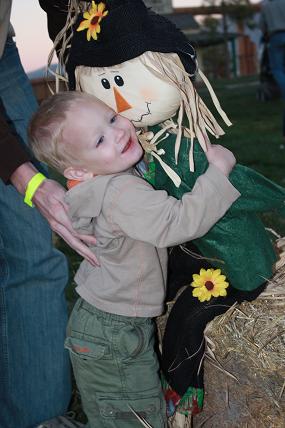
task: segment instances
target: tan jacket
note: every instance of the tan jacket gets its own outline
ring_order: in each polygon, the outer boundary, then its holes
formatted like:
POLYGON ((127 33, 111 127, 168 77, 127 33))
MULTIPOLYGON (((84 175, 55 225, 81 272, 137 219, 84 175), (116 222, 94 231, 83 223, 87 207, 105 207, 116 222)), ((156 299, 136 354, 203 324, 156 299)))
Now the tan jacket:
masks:
POLYGON ((9 33, 14 36, 14 32, 10 23, 10 19, 12 3, 12 0, 0 0, 0 59, 2 56, 3 52, 8 33, 9 33))
POLYGON ((99 268, 92 267, 86 260, 82 262, 75 278, 79 295, 89 303, 104 311, 126 316, 153 317, 162 314, 165 294, 167 263, 167 248, 199 237, 206 233, 216 221, 220 219, 240 194, 217 168, 210 164, 206 173, 199 177, 191 193, 185 194, 181 201, 169 196, 165 191, 156 191, 145 181, 129 172, 114 175, 100 176, 76 186, 66 193, 66 198, 74 227, 79 231, 95 235, 98 243, 93 249, 101 264, 99 268))

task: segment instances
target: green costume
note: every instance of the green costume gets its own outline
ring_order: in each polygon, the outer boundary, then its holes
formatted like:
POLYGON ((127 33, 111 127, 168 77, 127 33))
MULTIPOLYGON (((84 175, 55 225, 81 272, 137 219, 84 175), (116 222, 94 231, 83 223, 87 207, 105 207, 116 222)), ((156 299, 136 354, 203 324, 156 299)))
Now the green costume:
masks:
MULTIPOLYGON (((217 260, 211 260, 211 264, 223 271, 233 287, 242 290, 253 290, 273 275, 273 267, 277 257, 267 232, 257 213, 277 210, 283 217, 285 213, 285 189, 272 182, 253 170, 237 164, 230 175, 230 181, 240 192, 241 196, 231 207, 223 218, 215 224, 205 236, 194 241, 203 256, 217 260)), ((167 190, 169 194, 180 199, 184 193, 191 191, 197 178, 207 170, 208 162, 206 157, 199 144, 194 144, 194 155, 195 169, 194 173, 189 171, 189 154, 190 142, 186 137, 182 138, 177 166, 175 162, 174 155, 174 146, 176 135, 171 134, 157 146, 160 150, 162 148, 166 151, 162 158, 180 177, 182 181, 178 189, 155 159, 155 188, 167 190)), ((148 129, 155 133, 160 129, 157 125, 148 129)))

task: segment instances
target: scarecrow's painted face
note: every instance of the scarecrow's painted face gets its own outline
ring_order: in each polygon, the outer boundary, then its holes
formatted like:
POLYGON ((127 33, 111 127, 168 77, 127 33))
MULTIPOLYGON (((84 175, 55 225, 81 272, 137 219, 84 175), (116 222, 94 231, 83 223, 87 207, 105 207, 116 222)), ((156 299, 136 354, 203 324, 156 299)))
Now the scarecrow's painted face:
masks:
POLYGON ((133 122, 136 127, 142 127, 154 125, 162 122, 175 115, 179 107, 181 98, 179 91, 176 87, 161 78, 148 69, 148 65, 153 68, 145 54, 141 56, 125 62, 117 66, 97 68, 81 66, 76 68, 77 89, 96 96, 107 104, 113 109, 133 122), (142 56, 146 65, 141 60, 142 56))

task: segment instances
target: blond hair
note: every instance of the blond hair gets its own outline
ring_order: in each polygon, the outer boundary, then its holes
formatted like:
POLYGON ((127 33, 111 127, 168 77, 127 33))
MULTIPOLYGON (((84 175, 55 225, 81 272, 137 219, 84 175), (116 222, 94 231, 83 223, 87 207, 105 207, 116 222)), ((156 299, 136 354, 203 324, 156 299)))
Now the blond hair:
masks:
POLYGON ((98 100, 94 96, 84 93, 76 91, 68 91, 66 92, 60 92, 43 101, 39 108, 32 118, 29 125, 28 130, 29 144, 36 158, 41 161, 47 164, 61 173, 69 166, 78 165, 79 160, 72 156, 72 150, 63 137, 63 130, 66 124, 68 118, 68 114, 74 106, 81 102, 98 100))

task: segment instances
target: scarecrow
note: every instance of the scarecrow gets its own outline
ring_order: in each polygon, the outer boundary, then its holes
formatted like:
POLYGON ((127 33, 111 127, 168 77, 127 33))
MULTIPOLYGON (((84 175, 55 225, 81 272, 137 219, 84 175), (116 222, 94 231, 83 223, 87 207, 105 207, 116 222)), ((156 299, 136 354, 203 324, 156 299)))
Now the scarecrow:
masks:
MULTIPOLYGON (((101 99, 116 111, 131 120, 137 129, 139 139, 145 151, 144 160, 137 166, 139 173, 157 189, 163 189, 176 198, 191 190, 196 180, 208 168, 205 152, 210 142, 208 135, 219 138, 224 132, 195 89, 195 77, 200 74, 207 87, 218 112, 226 124, 231 125, 206 78, 198 67, 195 52, 185 35, 168 20, 147 8, 141 0, 107 0, 99 3, 89 2, 84 12, 80 12, 74 22, 71 43, 66 67, 70 88, 90 93, 101 99)), ((254 171, 242 165, 236 165, 229 179, 242 195, 225 215, 205 236, 183 246, 170 249, 168 299, 173 299, 182 285, 189 284, 178 297, 169 315, 163 340, 161 362, 165 395, 170 416, 176 410, 185 414, 195 414, 201 410, 203 401, 203 382, 204 330, 208 322, 225 311, 236 302, 255 299, 265 287, 265 280, 271 277, 277 257, 269 237, 257 213, 274 210, 284 214, 285 190, 254 171)))

